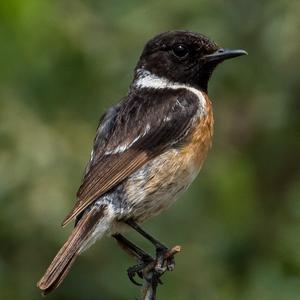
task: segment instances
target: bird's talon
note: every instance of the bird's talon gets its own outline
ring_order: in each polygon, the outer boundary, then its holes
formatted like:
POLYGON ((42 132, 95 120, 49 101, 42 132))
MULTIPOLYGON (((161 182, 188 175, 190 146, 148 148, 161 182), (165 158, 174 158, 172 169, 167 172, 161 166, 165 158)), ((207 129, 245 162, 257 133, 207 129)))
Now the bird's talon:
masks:
POLYGON ((169 271, 173 271, 175 268, 175 264, 167 264, 167 270, 169 271))
POLYGON ((127 271, 128 276, 131 282, 136 285, 138 286, 142 286, 142 284, 137 282, 134 278, 135 274, 135 272, 127 271))
POLYGON ((141 286, 143 285, 139 283, 134 279, 134 278, 136 274, 142 279, 144 279, 143 272, 143 271, 149 264, 150 263, 154 261, 149 255, 148 257, 144 257, 144 259, 142 262, 127 269, 127 273, 130 280, 132 282, 136 285, 141 286))
POLYGON ((167 269, 166 267, 155 266, 155 268, 154 269, 157 274, 157 275, 162 276, 160 275, 164 274, 167 269))
POLYGON ((173 256, 169 258, 166 260, 166 266, 168 271, 173 271, 175 268, 175 260, 173 256))
POLYGON ((143 272, 142 271, 138 271, 137 274, 141 279, 144 279, 143 274, 143 272))

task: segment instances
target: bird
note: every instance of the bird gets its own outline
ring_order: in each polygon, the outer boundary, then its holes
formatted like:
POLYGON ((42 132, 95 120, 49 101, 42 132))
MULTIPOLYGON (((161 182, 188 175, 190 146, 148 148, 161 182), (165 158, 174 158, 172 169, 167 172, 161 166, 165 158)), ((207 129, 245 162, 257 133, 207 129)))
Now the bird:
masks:
POLYGON ((189 186, 198 175, 212 143, 214 121, 211 100, 208 95, 208 83, 215 68, 223 61, 247 54, 246 50, 222 48, 203 34, 182 30, 174 30, 158 34, 147 42, 134 70, 134 75, 127 94, 119 103, 108 109, 100 119, 93 145, 93 149, 82 180, 74 207, 62 222, 63 227, 75 219, 75 226, 69 237, 52 261, 37 286, 45 296, 60 285, 78 256, 96 241, 106 235, 114 237, 123 250, 135 257, 139 263, 128 269, 129 278, 134 282, 134 275, 139 274, 152 261, 156 259, 161 262, 160 267, 167 265, 170 270, 174 267, 174 257, 163 260, 168 247, 152 236, 141 227, 142 223, 170 207, 189 186), (129 229, 133 229, 153 244, 157 254, 155 259, 125 237, 124 233, 129 229))

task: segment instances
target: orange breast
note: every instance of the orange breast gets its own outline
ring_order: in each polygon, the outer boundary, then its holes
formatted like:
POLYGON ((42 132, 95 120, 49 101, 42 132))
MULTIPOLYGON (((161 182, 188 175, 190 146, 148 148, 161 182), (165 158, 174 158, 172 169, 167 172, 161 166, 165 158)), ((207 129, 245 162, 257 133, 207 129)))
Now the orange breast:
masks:
POLYGON ((191 168, 195 168, 199 171, 205 159, 210 148, 212 143, 213 129, 214 120, 213 118, 212 105, 207 95, 205 95, 206 105, 206 112, 205 116, 198 120, 190 136, 190 140, 187 144, 182 150, 182 154, 185 158, 187 164, 192 164, 191 168))
POLYGON ((189 135, 181 149, 171 149, 162 154, 150 162, 151 167, 149 167, 150 180, 146 184, 146 189, 152 192, 158 189, 159 186, 173 184, 180 187, 184 186, 187 187, 196 177, 204 161, 211 146, 213 133, 213 121, 212 106, 208 96, 205 97, 206 103, 206 112, 204 116, 200 116, 194 122, 192 131, 189 135))

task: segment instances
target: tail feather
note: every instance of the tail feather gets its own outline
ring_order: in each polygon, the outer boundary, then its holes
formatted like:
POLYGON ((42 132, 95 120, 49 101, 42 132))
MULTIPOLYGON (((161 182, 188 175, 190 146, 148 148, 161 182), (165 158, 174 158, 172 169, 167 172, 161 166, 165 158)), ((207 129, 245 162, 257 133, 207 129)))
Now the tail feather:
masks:
POLYGON ((106 209, 106 205, 99 208, 95 208, 83 215, 82 219, 80 220, 68 239, 59 251, 51 263, 44 275, 37 284, 37 287, 41 289, 44 295, 47 294, 59 286, 60 284, 66 276, 74 262, 77 256, 84 250, 92 235, 96 226, 103 217, 106 209))
POLYGON ((52 283, 47 284, 47 282, 42 283, 38 282, 37 286, 42 290, 42 295, 44 295, 44 296, 48 294, 54 290, 59 286, 66 276, 71 268, 76 259, 78 255, 79 254, 75 254, 66 264, 64 269, 62 269, 60 273, 57 273, 57 275, 52 283))

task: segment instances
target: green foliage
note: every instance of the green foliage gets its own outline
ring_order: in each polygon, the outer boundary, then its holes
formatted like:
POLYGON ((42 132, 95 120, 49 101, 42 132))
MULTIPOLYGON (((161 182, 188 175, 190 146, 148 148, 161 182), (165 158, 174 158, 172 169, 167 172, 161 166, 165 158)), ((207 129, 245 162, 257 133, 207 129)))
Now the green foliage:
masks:
MULTIPOLYGON (((170 245, 181 244, 184 251, 177 256, 177 267, 174 273, 168 274, 158 292, 158 299, 236 299, 255 300, 298 299, 300 292, 300 173, 299 169, 300 153, 300 86, 299 1, 270 0, 216 1, 201 0, 149 1, 65 1, 10 0, 0 3, 0 204, 0 299, 41 299, 35 284, 60 246, 67 237, 70 229, 63 230, 58 226, 72 205, 85 163, 88 159, 97 122, 104 110, 117 101, 126 93, 135 64, 145 42, 155 34, 172 29, 188 29, 206 34, 222 46, 247 49, 249 56, 224 63, 216 72, 210 85, 210 94, 214 103, 216 124, 214 146, 199 177, 186 194, 173 208, 145 225, 152 233, 170 245)), ((134 262, 123 253, 111 239, 105 239, 81 256, 66 281, 49 299, 134 299, 140 291, 127 280, 125 269, 134 262)), ((150 246, 130 232, 129 236, 150 250, 150 246)))

